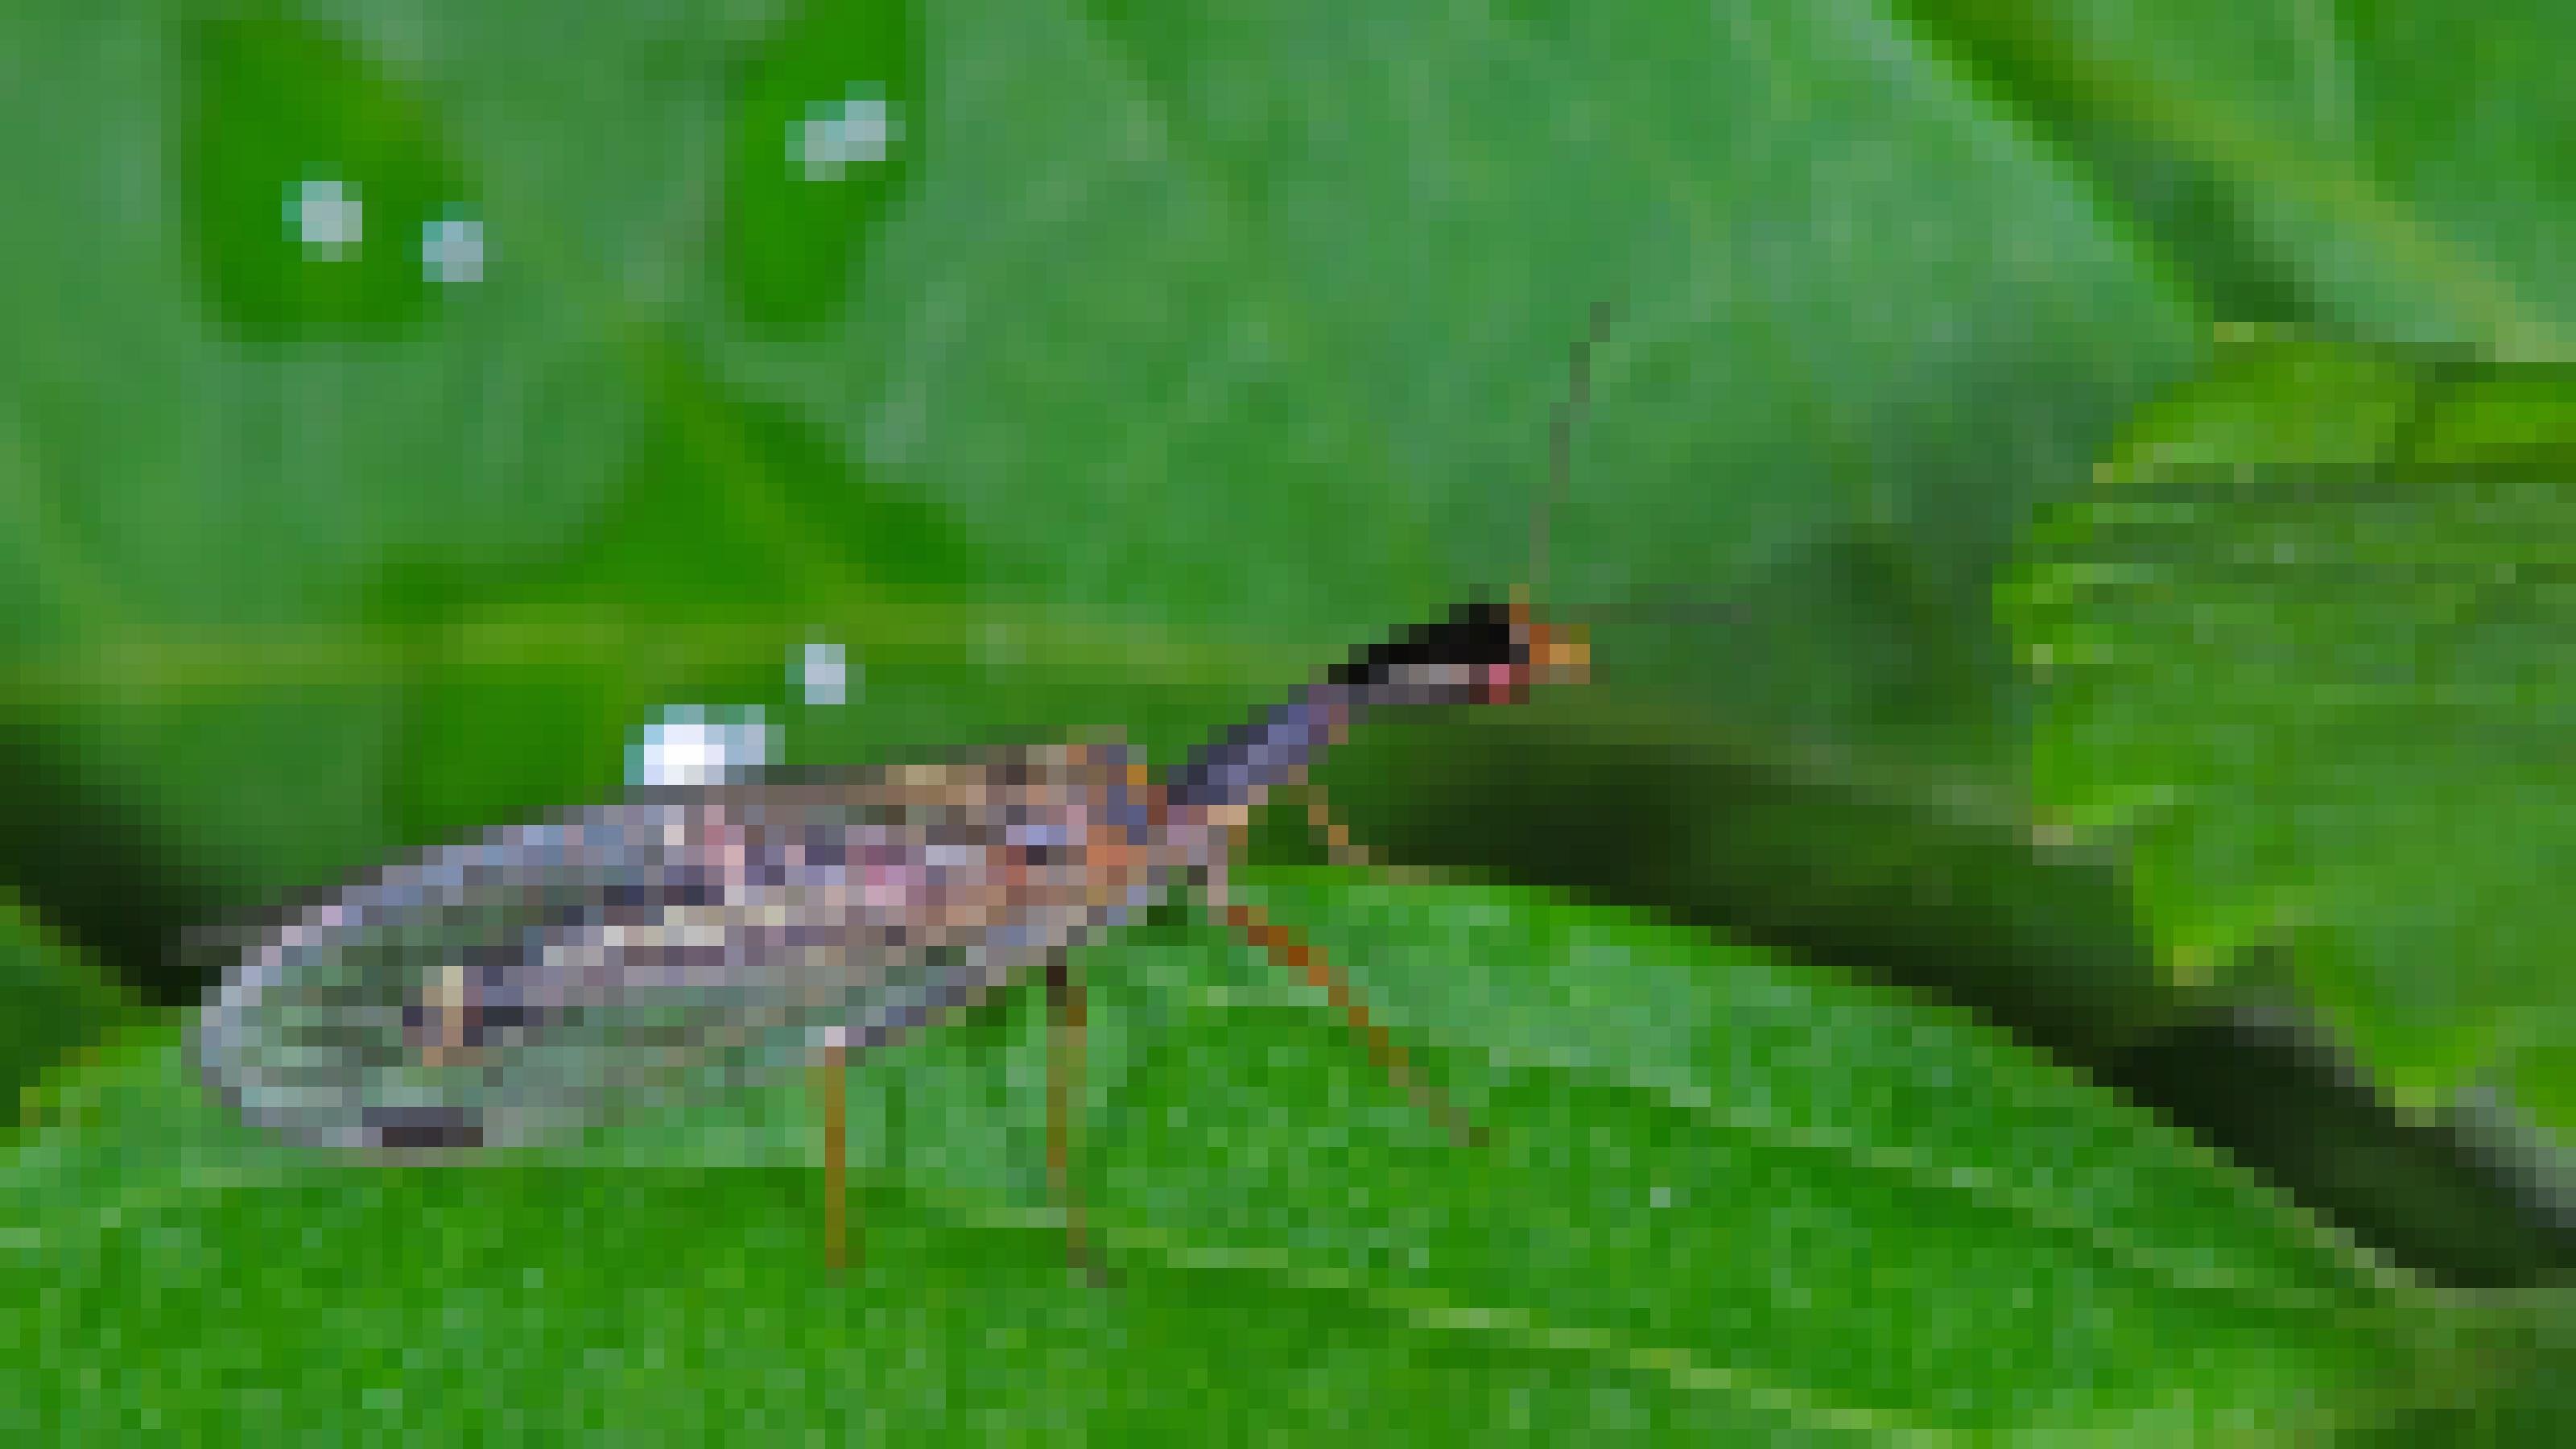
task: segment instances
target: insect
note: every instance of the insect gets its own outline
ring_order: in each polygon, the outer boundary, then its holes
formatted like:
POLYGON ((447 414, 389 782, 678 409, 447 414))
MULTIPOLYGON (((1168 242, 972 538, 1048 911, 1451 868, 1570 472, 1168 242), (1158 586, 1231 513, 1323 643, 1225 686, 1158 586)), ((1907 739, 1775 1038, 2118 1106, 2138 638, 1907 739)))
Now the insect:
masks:
MULTIPOLYGON (((1226 890, 1226 865, 1256 808, 1371 711, 1399 705, 1512 703, 1538 684, 1584 677, 1589 649, 1581 630, 1543 624, 1519 591, 1507 602, 1480 600, 1360 651, 1274 708, 1212 739, 1161 779, 1114 741, 993 750, 944 762, 656 788, 414 857, 293 915, 251 943, 200 1018, 194 1056, 211 1086, 249 1120, 314 1146, 406 1156, 530 1144, 705 1076, 736 1080, 802 1063, 818 1065, 824 1117, 827 1254, 844 1260, 846 1063, 1042 970, 1049 1002, 1048 1171, 1077 1267, 1087 1262, 1082 1205, 1069 1183, 1069 1103, 1079 1079, 1085 1012, 1073 955, 1187 880, 1217 916, 1319 987, 1398 1085, 1459 1132, 1467 1131, 1321 957, 1226 890)), ((1571 410, 1582 402, 1588 341, 1576 349, 1572 395, 1552 430, 1552 470, 1563 475, 1571 410)), ((1543 566, 1545 499, 1533 513, 1533 579, 1543 566)))

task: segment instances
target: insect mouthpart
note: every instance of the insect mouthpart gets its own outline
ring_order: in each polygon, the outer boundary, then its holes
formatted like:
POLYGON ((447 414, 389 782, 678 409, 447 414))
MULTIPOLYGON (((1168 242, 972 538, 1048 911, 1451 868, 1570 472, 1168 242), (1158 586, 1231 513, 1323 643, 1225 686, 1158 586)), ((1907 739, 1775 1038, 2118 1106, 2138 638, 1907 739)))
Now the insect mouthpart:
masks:
POLYGON ((1582 625, 1547 625, 1524 619, 1523 624, 1526 632, 1525 661, 1518 672, 1518 682, 1526 686, 1583 683, 1588 677, 1589 656, 1588 639, 1582 625))

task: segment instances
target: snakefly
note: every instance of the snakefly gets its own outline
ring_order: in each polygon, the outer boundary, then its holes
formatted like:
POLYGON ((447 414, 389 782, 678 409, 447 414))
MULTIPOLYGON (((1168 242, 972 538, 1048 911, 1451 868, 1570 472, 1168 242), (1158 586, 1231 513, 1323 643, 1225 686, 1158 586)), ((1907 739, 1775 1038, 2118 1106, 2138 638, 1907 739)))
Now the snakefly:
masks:
MULTIPOLYGON (((660 787, 416 856, 294 915, 250 943, 199 1020, 193 1055, 212 1088, 248 1119, 303 1143, 403 1157, 532 1143, 717 1068, 728 1078, 808 1062, 822 1069, 828 1254, 841 1261, 846 1180, 842 1077, 849 1056, 893 1041, 1042 968, 1049 998, 1048 1167, 1077 1265, 1086 1261, 1081 1205, 1068 1186, 1068 1105, 1079 1073, 1084 1007, 1067 959, 1185 881, 1196 885, 1211 911, 1322 989, 1386 1071, 1436 1115, 1457 1123, 1321 957, 1225 891, 1226 862, 1270 790, 1303 783, 1311 761, 1361 717, 1384 706, 1516 702, 1535 684, 1583 677, 1589 654, 1581 631, 1540 623, 1519 590, 1509 602, 1477 601, 1362 650, 1252 721, 1219 734, 1159 779, 1121 744, 1065 744, 991 751, 942 763, 660 787)), ((1573 396, 1553 427, 1552 469, 1564 472, 1568 421, 1583 392, 1587 347, 1576 348, 1573 396)), ((1545 500, 1534 512, 1534 554, 1543 557, 1545 500)))

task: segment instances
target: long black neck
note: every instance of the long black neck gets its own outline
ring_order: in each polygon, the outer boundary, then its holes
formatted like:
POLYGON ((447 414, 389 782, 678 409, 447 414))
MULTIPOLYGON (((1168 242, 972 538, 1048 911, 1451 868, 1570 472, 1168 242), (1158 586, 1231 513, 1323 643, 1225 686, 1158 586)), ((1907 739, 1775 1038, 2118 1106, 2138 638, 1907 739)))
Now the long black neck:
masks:
POLYGON ((1257 793, 1301 779, 1317 754, 1368 707, 1364 688, 1328 681, 1310 685, 1295 696, 1245 723, 1230 727, 1191 752, 1169 783, 1169 799, 1174 808, 1197 810, 1250 803, 1257 793))
POLYGON ((1473 676, 1478 670, 1526 665, 1521 638, 1510 610, 1496 603, 1468 602, 1437 621, 1412 628, 1362 650, 1287 701, 1215 737, 1192 753, 1169 782, 1169 799, 1176 808, 1200 810, 1251 803, 1257 793, 1301 779, 1321 750, 1339 739, 1363 714, 1386 703, 1461 703, 1480 696, 1473 676))

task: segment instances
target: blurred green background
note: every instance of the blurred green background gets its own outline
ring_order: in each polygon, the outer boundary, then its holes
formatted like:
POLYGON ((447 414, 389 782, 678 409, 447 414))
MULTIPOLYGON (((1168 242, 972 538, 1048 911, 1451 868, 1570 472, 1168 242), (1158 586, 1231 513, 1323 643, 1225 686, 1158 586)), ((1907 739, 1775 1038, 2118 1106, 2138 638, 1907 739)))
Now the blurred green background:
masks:
POLYGON ((109 1434, 691 1437, 759 1421, 853 1437, 1425 1435, 1463 1423, 1547 1438, 2547 1438, 2566 1431, 2575 1109, 2566 860, 2571 406, 2559 8, 2412 4, 1440 5, 61 4, 0 12, 0 121, 21 140, 0 245, 0 1073, 20 1097, 0 1224, 12 1428, 109 1434), (1096 950, 1087 1186, 1122 1284, 1102 1295, 1064 1274, 1039 1141, 1042 1026, 1026 1001, 900 1047, 859 1074, 866 1266, 840 1283, 815 1274, 812 1108, 791 1082, 610 1126, 554 1156, 458 1171, 312 1161, 227 1121, 188 1076, 177 1035, 226 962, 202 935, 412 849, 619 791, 638 732, 674 703, 763 708, 794 764, 863 764, 1115 727, 1166 761, 1385 629, 1528 578, 1570 352, 1608 310, 1547 538, 1541 604, 1592 625, 1594 683, 1513 712, 1372 724, 1325 772, 1358 837, 1433 881, 1322 867, 1293 810, 1264 822, 1246 889, 1326 946, 1497 1137, 1461 1154, 1410 1114, 1313 999, 1179 908, 1096 950), (849 702, 805 705, 791 666, 815 639, 847 650, 849 702))

